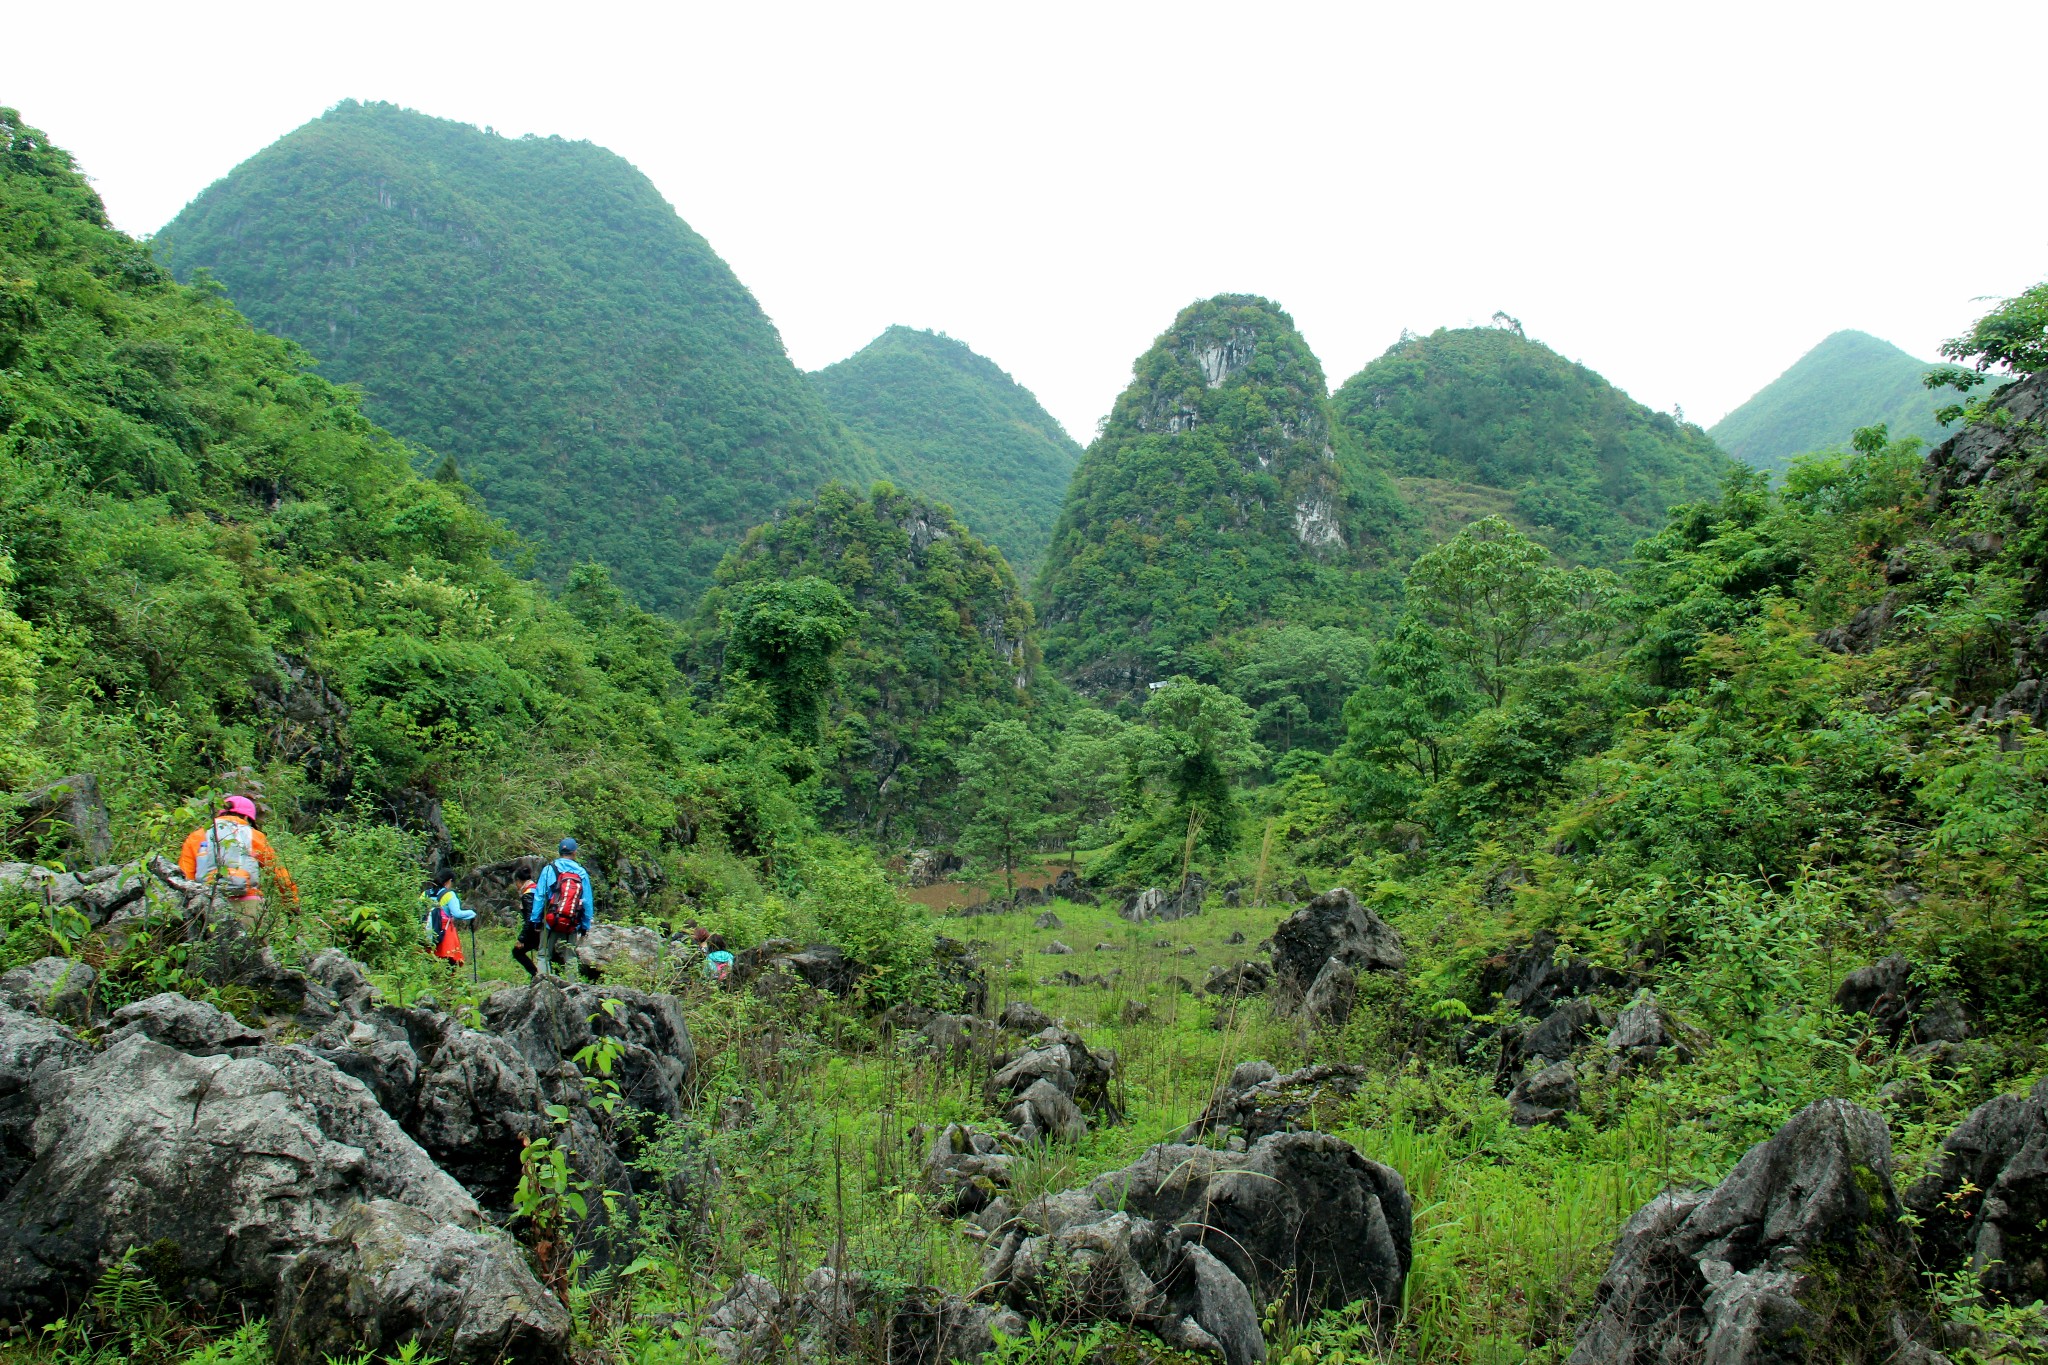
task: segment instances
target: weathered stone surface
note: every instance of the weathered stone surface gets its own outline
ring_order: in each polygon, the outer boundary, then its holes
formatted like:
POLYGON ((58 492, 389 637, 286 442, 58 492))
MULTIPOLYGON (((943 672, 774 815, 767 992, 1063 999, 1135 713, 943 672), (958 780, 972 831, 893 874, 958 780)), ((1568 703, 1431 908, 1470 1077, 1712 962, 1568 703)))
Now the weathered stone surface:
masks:
POLYGON ((1282 1076, 1268 1061, 1239 1063, 1199 1117, 1183 1131, 1182 1141, 1193 1142, 1210 1135, 1241 1134, 1247 1143, 1277 1132, 1317 1130, 1325 1119, 1364 1089, 1372 1074, 1363 1066, 1333 1063, 1317 1064, 1282 1076))
POLYGON ((1096 1052, 1077 1034, 1054 1025, 1039 1032, 1020 1051, 1000 1060, 990 1084, 991 1093, 998 1096, 1017 1096, 1041 1079, 1048 1081, 1085 1111, 1112 1116, 1111 1087, 1119 1063, 1113 1051, 1096 1052))
POLYGON ((50 857, 88 866, 105 864, 112 856, 112 835, 108 812, 95 774, 81 773, 63 777, 27 793, 15 803, 7 842, 32 857, 50 857))
POLYGON ((1933 1170, 1910 1188, 1904 1201, 1920 1218, 1923 1257, 1943 1271, 1970 1267, 1990 1292, 2016 1304, 2048 1298, 2048 1081, 2043 1081, 2026 1096, 2002 1095, 1978 1107, 1944 1142, 1933 1170))
POLYGON ((33 1129, 35 1161, 0 1203, 0 1315, 44 1317, 81 1298, 102 1266, 126 1248, 167 1241, 178 1247, 179 1269, 186 1281, 267 1304, 293 1261, 321 1239, 351 1202, 386 1198, 412 1207, 434 1221, 472 1229, 481 1222, 478 1207, 378 1106, 367 1090, 303 1048, 261 1047, 239 1057, 189 1055, 138 1035, 121 1039, 88 1065, 60 1071, 38 1088, 47 1092, 33 1129))
POLYGON ((640 926, 613 924, 599 921, 589 931, 573 940, 573 949, 580 971, 590 980, 603 980, 607 975, 615 977, 624 972, 649 981, 659 969, 668 947, 661 934, 652 929, 640 926))
POLYGON ((1311 1025, 1325 1027, 1340 1027, 1348 1021, 1356 1001, 1357 991, 1357 970, 1333 957, 1326 962, 1301 1002, 1300 1016, 1311 1025))
POLYGON ((1511 1089, 1507 1097, 1514 1123, 1523 1127, 1546 1124, 1563 1127, 1567 1116, 1578 1108, 1579 1089, 1576 1071, 1571 1062, 1558 1062, 1526 1076, 1511 1089))
POLYGON ((1042 913, 1034 919, 1034 927, 1040 929, 1061 929, 1065 927, 1064 921, 1055 913, 1049 910, 1042 913))
POLYGON ((1714 1191, 1661 1194, 1630 1218, 1596 1293, 1593 1317, 1572 1354, 1574 1365, 1691 1360, 1727 1365, 1760 1365, 1790 1360, 1890 1359, 1890 1309, 1916 1276, 1892 1183, 1889 1133, 1880 1118, 1843 1100, 1822 1100, 1800 1111, 1772 1138, 1752 1148, 1714 1191), (1868 1312, 1837 1312, 1844 1294, 1859 1297, 1868 1312), (1824 1264, 1826 1284, 1805 1272, 1824 1264))
POLYGON ((1523 1060, 1539 1059, 1548 1063, 1556 1063, 1570 1057, 1586 1044, 1599 1022, 1598 1010, 1589 999, 1572 999, 1558 1003, 1548 1015, 1520 1038, 1519 1053, 1523 1060))
POLYGON ((1261 962, 1247 960, 1235 964, 1213 968, 1204 983, 1203 993, 1233 999, 1262 994, 1272 983, 1272 971, 1261 962))
POLYGON ((923 1166, 924 1187, 937 1198, 938 1211, 947 1216, 962 1216, 984 1210, 1009 1188, 1018 1139, 1008 1134, 983 1133, 963 1124, 948 1124, 934 1137, 923 1166))
POLYGON ((1004 1007, 998 1021, 1002 1028, 1015 1032, 1033 1034, 1054 1026, 1056 1021, 1043 1010, 1027 1001, 1013 1000, 1004 1007))
POLYGON ((92 926, 101 927, 120 914, 138 908, 144 897, 146 889, 144 878, 120 866, 97 867, 81 873, 62 872, 30 863, 0 863, 0 887, 27 894, 46 906, 70 908, 83 915, 92 926))
POLYGON ((362 965, 337 948, 328 948, 317 954, 307 966, 306 975, 328 989, 336 999, 337 1008, 344 1012, 352 1012, 368 1007, 373 991, 366 972, 362 965))
POLYGON ((394 1353, 409 1340, 450 1365, 492 1365, 509 1360, 542 1363, 568 1361, 571 1324, 563 1305, 533 1276, 519 1247, 502 1233, 483 1233, 435 1221, 417 1210, 386 1199, 351 1205, 318 1243, 299 1256, 285 1275, 275 1320, 282 1324, 276 1344, 280 1365, 311 1365, 361 1352, 394 1353))
POLYGON ((136 1035, 193 1055, 210 1055, 233 1049, 256 1047, 267 1041, 261 1030, 249 1026, 209 1004, 166 991, 117 1010, 110 1021, 109 1042, 118 1042, 136 1035))
POLYGON ((73 1025, 83 1025, 91 1022, 98 974, 87 962, 70 958, 46 957, 0 975, 0 996, 36 1013, 73 1025))
POLYGON ((1005 1112, 1019 1139, 1027 1144, 1051 1141, 1076 1142, 1088 1132, 1087 1120, 1070 1096, 1049 1079, 1037 1079, 1021 1092, 1005 1112))
POLYGON ((1176 920, 1200 914, 1208 889, 1206 880, 1192 873, 1179 887, 1171 891, 1156 887, 1141 890, 1127 899, 1119 911, 1120 917, 1135 924, 1158 920, 1176 920))
POLYGON ((884 1287, 859 1274, 822 1267, 807 1276, 800 1291, 786 1300, 765 1277, 744 1274, 707 1316, 700 1332, 712 1352, 731 1363, 784 1358, 783 1343, 794 1348, 794 1358, 807 1362, 858 1360, 884 1365, 949 1365, 978 1359, 993 1346, 992 1327, 1014 1337, 1024 1334, 1025 1324, 1013 1313, 988 1308, 926 1286, 884 1287))
POLYGON ((1073 955, 1074 949, 1062 941, 1055 939, 1040 947, 1037 951, 1042 955, 1073 955))
POLYGON ((1912 963, 1901 954, 1893 954, 1868 966, 1851 971, 1836 990, 1835 1003, 1844 1013, 1869 1015, 1876 1031, 1894 1045, 1904 1038, 1915 1044, 1966 1042, 1971 1033, 1967 1009, 1960 1000, 1949 996, 1929 997, 1917 979, 1912 963))
POLYGON ((93 1049, 60 1022, 0 1002, 0 1193, 10 1190, 35 1159, 32 1127, 40 1107, 38 1084, 57 1072, 86 1065, 93 1059, 93 1049))
POLYGON ((1275 983, 1284 995, 1297 1002, 1309 991, 1327 962, 1334 960, 1356 971, 1399 971, 1405 967, 1405 952, 1397 932, 1346 888, 1337 887, 1316 897, 1278 926, 1273 937, 1272 960, 1275 983))
POLYGON ((1299 1313, 1366 1297, 1381 1314, 1398 1305, 1410 1258, 1411 1208, 1399 1175, 1358 1155, 1348 1144, 1320 1133, 1269 1135, 1241 1154, 1183 1145, 1154 1147, 1129 1168, 1105 1175, 1082 1190, 1048 1196, 1025 1207, 990 1245, 982 1274, 992 1293, 1024 1313, 1059 1320, 1119 1320, 1149 1327, 1171 1343, 1244 1365, 1265 1359, 1255 1306, 1286 1293, 1299 1313))
POLYGON ((1653 994, 1645 989, 1617 1018, 1606 1039, 1606 1046, 1610 1050, 1609 1071, 1614 1074, 1654 1064, 1664 1053, 1680 1063, 1689 1062, 1704 1049, 1707 1039, 1700 1031, 1682 1023, 1661 1008, 1653 994))

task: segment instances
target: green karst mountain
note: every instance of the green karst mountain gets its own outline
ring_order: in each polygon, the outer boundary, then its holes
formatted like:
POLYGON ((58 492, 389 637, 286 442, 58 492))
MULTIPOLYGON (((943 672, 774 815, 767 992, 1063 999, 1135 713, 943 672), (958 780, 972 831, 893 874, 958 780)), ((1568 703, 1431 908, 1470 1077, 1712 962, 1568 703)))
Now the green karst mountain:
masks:
POLYGON ((270 146, 201 194, 157 236, 156 252, 181 279, 204 267, 256 323, 300 343, 319 358, 326 377, 363 387, 368 416, 453 458, 490 507, 534 543, 540 570, 558 581, 576 561, 602 561, 640 604, 672 613, 688 611, 722 554, 777 506, 833 477, 872 474, 786 356, 777 333, 746 288, 633 166, 599 146, 554 138, 507 138, 386 104, 344 103, 270 146))
POLYGON ((720 616, 748 585, 816 576, 838 587, 859 614, 838 655, 839 686, 830 700, 824 738, 839 823, 889 845, 938 837, 948 828, 945 812, 933 807, 954 785, 953 757, 980 725, 1019 712, 1034 688, 1039 662, 1031 611, 1005 558, 932 501, 881 483, 864 496, 835 483, 752 532, 718 569, 718 587, 706 596, 698 621, 696 651, 710 659, 722 647, 720 616))
POLYGON ((1517 324, 1488 328, 1440 329, 1429 335, 1406 337, 1347 381, 1332 399, 1339 424, 1358 439, 1367 458, 1382 464, 1400 480, 1402 491, 1440 539, 1466 521, 1494 512, 1508 517, 1554 550, 1580 561, 1617 563, 1635 540, 1659 527, 1668 506, 1714 494, 1727 460, 1700 429, 1643 407, 1595 373, 1526 338, 1517 324))
POLYGON ((1000 548, 1025 581, 1036 571, 1081 451, 1075 442, 1030 393, 997 366, 958 341, 933 332, 895 326, 848 359, 809 376, 830 410, 870 449, 883 476, 903 488, 948 503, 971 531, 1000 548))
POLYGON ((1933 444, 1946 434, 1933 414, 1954 397, 1945 390, 1927 390, 1922 380, 1930 369, 1953 369, 1921 361, 1888 342, 1859 331, 1845 330, 1829 335, 1780 376, 1714 425, 1709 433, 1726 452, 1758 468, 1780 473, 1795 455, 1844 445, 1856 429, 1884 422, 1893 437, 1916 436, 1933 444))
POLYGON ((1322 369, 1286 313, 1262 297, 1225 295, 1191 305, 1135 364, 1134 376, 1078 467, 1035 590, 1048 663, 1089 693, 1130 694, 1177 672, 1213 674, 1215 665, 1200 658, 1224 635, 1274 619, 1310 625, 1345 594, 1350 572, 1367 563, 1400 509, 1387 482, 1339 454, 1322 369))

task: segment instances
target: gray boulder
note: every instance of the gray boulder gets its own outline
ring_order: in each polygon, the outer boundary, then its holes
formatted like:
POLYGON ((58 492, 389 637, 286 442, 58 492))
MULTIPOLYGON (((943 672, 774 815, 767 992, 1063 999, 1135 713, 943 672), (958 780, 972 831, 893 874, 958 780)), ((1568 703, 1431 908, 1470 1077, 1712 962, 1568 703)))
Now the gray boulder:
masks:
POLYGON ((787 1299, 764 1277, 744 1274, 707 1316, 699 1332, 712 1351, 728 1363, 790 1358, 806 1362, 859 1360, 881 1365, 946 1365, 977 1360, 994 1346, 992 1327, 1012 1336, 1023 1336, 1026 1325, 1013 1313, 989 1308, 927 1286, 890 1286, 861 1274, 822 1267, 807 1276, 800 1291, 787 1299))
POLYGON ((1004 1113, 1020 1141, 1029 1144, 1054 1141, 1072 1143, 1087 1135, 1088 1122, 1070 1096, 1048 1079, 1038 1079, 1022 1092, 1004 1113))
POLYGON ((1891 1308, 1918 1293, 1918 1276, 1892 1184, 1890 1137, 1882 1119, 1845 1101, 1832 1099, 1809 1104, 1768 1140, 1752 1148, 1717 1188, 1707 1192, 1666 1192, 1642 1207, 1625 1226, 1595 1296, 1593 1316, 1570 1357, 1574 1365, 1608 1365, 1612 1362, 1700 1360, 1725 1365, 1764 1365, 1783 1361, 1893 1358, 1891 1308))
POLYGON ((1706 1038, 1700 1031, 1682 1023, 1661 1008, 1653 994, 1645 989, 1617 1018, 1605 1041, 1611 1055, 1607 1069, 1614 1074, 1649 1066, 1666 1054, 1681 1063, 1689 1062, 1704 1049, 1706 1038))
POLYGON ((573 940, 573 949, 581 972, 592 981, 625 973, 650 981, 660 968, 666 949, 665 939, 656 931, 647 927, 598 922, 586 933, 573 940))
POLYGON ((1562 1060, 1526 1076, 1511 1089, 1507 1097, 1513 1122, 1524 1127, 1546 1124, 1565 1127, 1566 1116, 1578 1108, 1579 1088, 1576 1070, 1570 1062, 1562 1060))
POLYGON ((365 968, 338 948, 328 948, 317 954, 307 966, 306 973, 309 979, 322 985, 334 996, 337 1009, 348 1014, 368 1008, 374 993, 365 968))
POLYGON ((560 1302, 534 1277, 519 1246, 503 1233, 474 1231, 440 1222, 406 1205, 383 1199, 351 1205, 318 1243, 300 1255, 284 1278, 275 1318, 282 1325, 276 1346, 279 1365, 312 1365, 361 1352, 394 1353, 410 1340, 449 1365, 494 1365, 507 1359, 542 1364, 570 1360, 571 1320, 560 1302))
POLYGON ((2002 1095, 1978 1107, 1944 1142, 1932 1170, 1909 1189, 1904 1202, 1921 1219, 1920 1240, 1923 1257, 1944 1271, 1969 1267, 1989 1292, 2006 1301, 2022 1304, 2048 1298, 2048 1081, 2043 1081, 2026 1096, 2002 1095))
POLYGON ((1340 1027, 1348 1021, 1355 1004, 1357 992, 1357 972, 1350 966, 1333 958, 1326 962, 1302 1000, 1300 1010, 1301 1018, 1313 1026, 1326 1027, 1340 1027))
POLYGON ((993 1097, 1019 1096, 1040 1080, 1047 1081, 1086 1111, 1114 1117, 1111 1088, 1119 1063, 1114 1051, 1096 1052, 1077 1034, 1054 1025, 1032 1037, 1024 1048, 999 1060, 989 1087, 993 1097))
POLYGON ((1341 1140, 1318 1133, 1268 1135, 1243 1154, 1182 1145, 1154 1147, 1129 1168, 1100 1177, 1086 1188, 1032 1201, 990 1242, 982 1278, 998 1299, 1029 1315, 1059 1320, 1115 1320, 1150 1328, 1172 1345, 1246 1365, 1266 1358, 1256 1305, 1285 1294, 1300 1314, 1364 1298, 1385 1315, 1398 1305, 1410 1260, 1411 1210, 1399 1175, 1365 1159, 1341 1140))
POLYGON ((1562 1001, 1544 1018, 1520 1038, 1518 1051, 1523 1061, 1539 1059, 1546 1063, 1556 1063, 1569 1058, 1588 1042, 1599 1021, 1599 1013, 1592 1001, 1581 998, 1562 1001))
POLYGON ((167 991, 116 1010, 110 1022, 109 1043, 115 1043, 138 1036, 192 1055, 209 1055, 263 1045, 268 1040, 261 1030, 249 1026, 209 1004, 167 991))
POLYGON ((945 1216, 962 1216, 978 1212, 990 1205, 1010 1187, 1018 1140, 1010 1135, 979 1132, 964 1124, 947 1124, 934 1138, 921 1169, 926 1190, 937 1198, 939 1211, 945 1216))
POLYGON ((1271 1063, 1260 1060, 1240 1063, 1212 1098, 1202 1114, 1183 1131, 1182 1142, 1194 1142, 1213 1135, 1240 1135, 1248 1143, 1279 1132, 1314 1131, 1365 1088, 1372 1075, 1367 1067, 1336 1063, 1316 1064, 1281 1076, 1271 1063))
POLYGON ((83 1066, 92 1061, 93 1050, 68 1028, 53 1019, 18 1009, 0 1000, 0 1193, 12 1188, 36 1158, 32 1129, 40 1107, 40 1085, 58 1072, 83 1066))
POLYGON ((31 856, 60 856, 65 861, 88 865, 105 864, 112 856, 111 821, 95 774, 79 773, 57 779, 26 794, 13 803, 12 826, 8 832, 8 844, 22 848, 31 856))
POLYGON ((1042 913, 1034 919, 1034 927, 1040 929, 1061 929, 1065 927, 1064 922, 1057 914, 1049 910, 1042 913))
POLYGON ((1156 920, 1169 921, 1200 915, 1208 889, 1206 880, 1191 873, 1179 887, 1171 891, 1156 887, 1143 889, 1128 898, 1118 912, 1121 918, 1134 923, 1142 923, 1156 920))
POLYGON ((46 1093, 33 1129, 35 1161, 0 1203, 0 1315, 46 1317, 83 1298, 101 1269, 128 1248, 167 1243, 176 1246, 180 1277, 198 1293, 269 1304, 295 1260, 321 1240, 352 1203, 385 1198, 413 1208, 435 1223, 473 1229, 482 1222, 476 1203, 385 1115, 365 1088, 302 1048, 260 1047, 241 1057, 188 1055, 139 1035, 124 1037, 87 1065, 59 1071, 37 1088, 46 1093))
POLYGON ((1275 929, 1272 947, 1273 974, 1278 988, 1287 998, 1299 1002, 1307 993, 1332 959, 1356 971, 1401 971, 1405 966, 1405 952, 1397 932, 1346 888, 1337 887, 1314 898, 1275 929))
POLYGON ((1203 985, 1204 993, 1228 999, 1235 999, 1261 994, 1270 986, 1273 978, 1271 970, 1264 963, 1248 960, 1234 964, 1212 968, 1203 985))
POLYGON ((1070 955, 1074 954, 1074 949, 1062 941, 1054 939, 1037 950, 1042 955, 1070 955))
POLYGON ((91 1023, 98 975, 91 965, 81 960, 58 957, 47 957, 0 975, 0 995, 35 1013, 73 1025, 83 1025, 91 1023))
POLYGON ((1019 1033, 1034 1034, 1055 1026, 1056 1021, 1043 1010, 1027 1001, 1013 1000, 1006 1004, 997 1021, 1003 1029, 1019 1033))
POLYGON ((77 873, 58 871, 30 863, 0 862, 0 887, 30 896, 47 907, 70 908, 80 913, 96 928, 141 905, 146 888, 143 878, 123 866, 104 866, 77 873))

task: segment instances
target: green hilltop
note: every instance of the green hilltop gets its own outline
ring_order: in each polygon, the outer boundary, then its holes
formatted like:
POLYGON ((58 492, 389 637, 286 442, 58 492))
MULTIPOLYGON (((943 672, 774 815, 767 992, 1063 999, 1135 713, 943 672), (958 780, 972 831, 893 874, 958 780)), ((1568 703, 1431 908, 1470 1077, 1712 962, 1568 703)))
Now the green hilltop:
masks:
POLYGON ((1843 330, 1826 337, 1779 377, 1716 423, 1709 433, 1725 451, 1753 466, 1781 473, 1795 455, 1844 445, 1856 429, 1884 422, 1893 437, 1916 436, 1932 444, 1945 435, 1934 413, 1954 396, 1925 388, 1924 377, 1930 369, 1954 369, 1921 361, 1888 342, 1860 331, 1843 330))
POLYGON ((932 332, 893 325, 854 356, 809 375, 825 404, 870 451, 883 476, 903 488, 946 502, 971 530, 1001 549, 1023 579, 1037 571, 1081 449, 1033 396, 999 367, 957 340, 932 332))
POLYGON ((984 723, 1022 712, 1038 680, 1038 648, 1030 609, 1005 558, 932 500, 879 483, 864 495, 834 483, 755 530, 718 568, 718 586, 706 595, 696 623, 692 653, 704 669, 715 669, 726 652, 726 620, 735 601, 756 586, 817 578, 840 590, 854 614, 837 657, 837 686, 827 703, 820 758, 834 822, 886 846, 947 837, 946 812, 937 806, 954 788, 954 755, 984 723))
POLYGON ((156 237, 157 255, 183 280, 205 268, 256 323, 319 355, 327 378, 362 387, 368 416, 452 458, 489 507, 532 541, 538 569, 558 582, 575 562, 597 559, 640 604, 677 615, 688 611, 723 553, 778 506, 834 477, 873 473, 788 359, 775 329, 731 270, 627 161, 595 145, 552 137, 508 138, 387 104, 346 102, 279 140, 202 193, 156 237))
POLYGON ((1559 553, 1584 562, 1618 563, 1635 540, 1659 528, 1667 507, 1714 494, 1727 461, 1699 428, 1647 409, 1594 372, 1525 337, 1517 323, 1497 327, 1450 329, 1404 338, 1346 382, 1332 399, 1338 423, 1356 438, 1367 458, 1390 470, 1437 540, 1481 515, 1502 514, 1559 553))
POLYGON ((1353 574, 1374 562, 1382 540, 1403 515, 1389 483, 1339 450, 1322 368, 1286 313, 1262 297, 1224 295, 1191 305, 1135 364, 1134 375, 1077 470, 1035 590, 1048 663, 1087 693, 1127 696, 1177 672, 1209 677, 1220 671, 1219 642, 1262 621, 1318 625, 1355 615, 1361 601, 1353 574))

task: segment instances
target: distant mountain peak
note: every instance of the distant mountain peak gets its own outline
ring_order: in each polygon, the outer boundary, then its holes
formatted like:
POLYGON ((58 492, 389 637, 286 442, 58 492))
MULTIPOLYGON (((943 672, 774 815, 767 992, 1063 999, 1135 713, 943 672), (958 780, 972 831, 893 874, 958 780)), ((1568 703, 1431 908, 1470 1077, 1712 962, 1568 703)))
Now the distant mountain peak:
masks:
POLYGON ((1830 333, 1769 384, 1714 425, 1710 434, 1731 454, 1759 468, 1781 472, 1798 454, 1844 446, 1856 429, 1884 422, 1893 436, 1916 436, 1933 444, 1944 436, 1933 412, 1949 400, 1924 386, 1924 375, 1935 366, 1876 336, 1852 328, 1830 333))

